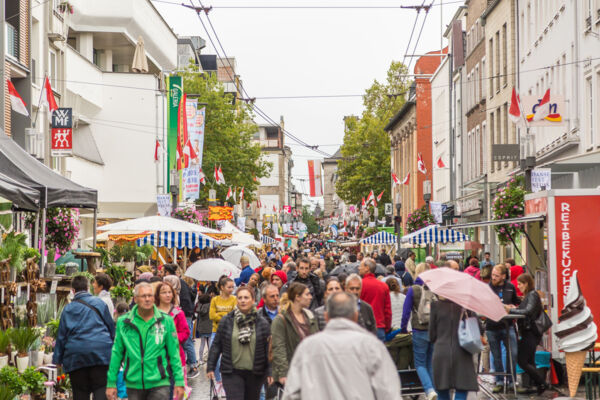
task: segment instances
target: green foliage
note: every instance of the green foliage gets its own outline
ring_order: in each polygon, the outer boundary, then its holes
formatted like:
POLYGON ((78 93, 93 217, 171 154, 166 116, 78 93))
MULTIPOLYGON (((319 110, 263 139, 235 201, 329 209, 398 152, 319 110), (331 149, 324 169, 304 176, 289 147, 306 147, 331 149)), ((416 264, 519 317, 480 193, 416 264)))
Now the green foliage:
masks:
POLYGON ((121 244, 117 244, 112 247, 110 251, 110 257, 113 262, 126 262, 135 261, 137 249, 134 243, 125 243, 121 244))
POLYGON ((121 284, 126 286, 130 284, 131 279, 130 274, 126 271, 125 267, 116 265, 111 265, 105 269, 105 273, 110 276, 115 286, 121 284))
POLYGON ((435 224, 435 221, 433 215, 429 213, 426 204, 420 208, 416 210, 412 213, 408 214, 407 223, 407 228, 408 234, 418 230, 430 225, 435 224))
POLYGON ((217 81, 216 74, 198 74, 198 67, 192 66, 182 73, 185 92, 196 94, 199 102, 206 103, 205 133, 202 168, 207 178, 207 185, 201 186, 201 193, 198 203, 205 207, 208 196, 208 191, 211 187, 217 191, 217 198, 224 201, 229 186, 245 188, 244 199, 250 202, 254 200, 254 193, 257 189, 258 183, 254 181, 254 177, 261 178, 269 175, 272 168, 272 163, 264 161, 259 144, 252 140, 258 128, 252 121, 252 115, 250 107, 245 103, 238 100, 234 102, 233 94, 225 94, 223 84, 217 81), (213 171, 215 165, 221 165, 227 185, 214 185, 213 171))
MULTIPOLYGON (((343 144, 340 149, 342 157, 338 162, 338 179, 336 183, 336 193, 348 204, 356 204, 372 190, 377 195, 385 190, 379 206, 383 208, 383 204, 390 201, 390 140, 387 133, 384 129, 390 120, 401 108, 405 101, 403 96, 396 96, 407 91, 408 83, 403 81, 399 75, 407 72, 406 66, 398 62, 392 62, 387 74, 386 83, 375 82, 366 92, 363 98, 364 110, 361 117, 346 117, 345 122, 345 131, 343 144)), ((383 214, 382 208, 379 215, 383 214)))
MULTIPOLYGON (((511 179, 505 187, 500 189, 493 202, 493 215, 495 220, 514 218, 519 218, 524 216, 524 197, 525 193, 524 184, 524 179, 521 175, 511 179)), ((510 236, 514 238, 524 231, 524 224, 520 223, 512 223, 514 224, 498 225, 494 226, 500 244, 505 245, 510 242, 510 236)))
POLYGON ((316 220, 313 214, 308 207, 309 206, 303 206, 302 215, 302 220, 307 227, 307 233, 310 234, 317 233, 320 231, 320 227, 316 221, 316 220))
POLYGON ((72 275, 73 277, 78 276, 85 276, 90 284, 91 286, 91 283, 94 279, 94 275, 86 271, 81 271, 83 272, 78 272, 72 275))
POLYGON ((9 331, 4 331, 0 330, 0 356, 9 354, 9 350, 10 340, 9 331))
POLYGON ((40 252, 37 249, 28 247, 24 250, 23 257, 26 260, 30 258, 35 258, 34 261, 34 262, 38 262, 41 256, 40 252))
POLYGON ((23 326, 24 327, 14 328, 10 331, 10 335, 11 341, 17 351, 19 355, 26 355, 32 346, 40 337, 40 333, 37 329, 23 326))
POLYGON ((133 296, 133 291, 127 287, 122 285, 117 285, 110 289, 110 293, 112 298, 121 298, 119 297, 125 298, 127 302, 129 302, 133 296))
POLYGON ((29 367, 20 375, 23 381, 26 388, 26 392, 33 395, 41 394, 45 392, 44 383, 46 379, 44 374, 38 371, 36 371, 35 367, 29 367))
POLYGON ((0 388, 5 388, 14 395, 20 395, 24 393, 26 389, 25 382, 19 374, 16 368, 11 366, 6 366, 0 370, 0 388))
POLYGON ((59 318, 55 318, 57 319, 53 319, 46 323, 47 330, 47 334, 55 339, 56 339, 58 335, 59 323, 60 322, 59 318))
POLYGON ((65 264, 60 264, 62 265, 57 265, 55 270, 55 274, 60 275, 64 275, 66 272, 66 268, 65 264))
POLYGON ((102 247, 97 247, 93 249, 93 251, 101 254, 101 265, 106 266, 112 265, 111 264, 110 257, 110 253, 106 248, 102 247))
POLYGON ((17 396, 17 393, 11 389, 8 385, 0 385, 0 400, 14 400, 15 396, 17 396))
POLYGON ((16 269, 18 273, 22 271, 23 267, 23 259, 24 252, 27 247, 26 242, 26 235, 21 233, 9 232, 4 238, 2 242, 2 247, 0 247, 0 260, 4 260, 10 257, 11 258, 10 265, 16 269))
POLYGON ((152 245, 148 244, 142 246, 137 248, 136 252, 135 261, 138 262, 145 262, 149 260, 153 253, 154 249, 152 245))

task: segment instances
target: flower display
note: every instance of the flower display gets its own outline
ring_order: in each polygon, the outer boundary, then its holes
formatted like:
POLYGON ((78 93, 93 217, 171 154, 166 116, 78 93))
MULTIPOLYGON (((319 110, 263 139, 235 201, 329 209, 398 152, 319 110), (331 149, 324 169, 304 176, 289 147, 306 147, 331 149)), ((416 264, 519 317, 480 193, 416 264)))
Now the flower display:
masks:
POLYGON ((411 233, 427 226, 435 224, 434 216, 428 211, 426 204, 424 206, 416 210, 412 213, 408 214, 406 225, 408 233, 411 233))
MULTIPOLYGON (((80 224, 79 210, 67 208, 48 208, 46 216, 46 249, 50 250, 54 249, 63 254, 70 250, 72 246, 79 236, 80 224)), ((34 227, 36 214, 30 213, 26 219, 26 225, 30 228, 34 227)), ((40 223, 40 234, 42 234, 41 229, 40 223)))
MULTIPOLYGON (((493 201, 493 215, 495 220, 517 218, 524 217, 524 197, 525 193, 523 177, 514 177, 509 180, 506 186, 500 189, 493 201)), ((510 242, 510 237, 515 237, 524 231, 524 223, 510 223, 512 224, 498 225, 494 226, 500 244, 505 245, 510 242)))
POLYGON ((173 214, 173 217, 184 221, 196 224, 202 224, 202 217, 200 213, 192 207, 186 207, 184 208, 177 208, 173 214))

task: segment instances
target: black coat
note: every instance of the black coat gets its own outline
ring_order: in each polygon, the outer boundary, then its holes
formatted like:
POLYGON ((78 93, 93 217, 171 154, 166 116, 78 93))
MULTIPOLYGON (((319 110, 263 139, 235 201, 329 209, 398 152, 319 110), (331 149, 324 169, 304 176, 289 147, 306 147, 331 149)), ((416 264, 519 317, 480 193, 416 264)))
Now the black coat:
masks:
MULTIPOLYGON (((490 288, 500 297, 502 303, 506 305, 519 305, 520 301, 517 295, 516 289, 514 285, 507 280, 500 286, 493 286, 491 282, 489 284, 490 288)), ((486 320, 486 330, 492 331, 497 330, 506 329, 506 327, 509 322, 505 321, 496 322, 490 319, 486 320)))
MULTIPOLYGON (((234 312, 232 311, 222 318, 220 322, 213 342, 210 348, 207 363, 207 371, 214 371, 220 355, 221 361, 220 371, 224 374, 233 374, 232 347, 231 349, 233 326, 234 328, 234 312)), ((253 374, 261 376, 270 375, 271 371, 271 367, 268 361, 268 350, 270 333, 270 324, 261 316, 257 313, 255 328, 256 340, 254 358, 254 363, 253 374)))
POLYGON ((192 289, 184 280, 180 278, 180 295, 179 293, 180 306, 185 315, 186 318, 192 318, 194 315, 194 305, 196 294, 196 289, 194 288, 192 289))
POLYGON ((454 389, 468 391, 478 391, 478 385, 473 356, 460 346, 458 336, 458 327, 462 309, 459 305, 447 300, 439 300, 431 304, 429 328, 429 338, 434 347, 432 360, 433 372, 433 382, 436 390, 443 390, 454 389))
POLYGON ((518 321, 519 327, 521 331, 533 331, 537 335, 539 335, 536 328, 535 330, 535 321, 543 310, 541 300, 538 293, 534 290, 531 290, 523 299, 519 307, 511 310, 509 314, 525 315, 524 319, 518 321))
POLYGON ((305 284, 309 289, 312 296, 311 303, 309 309, 312 310, 322 305, 323 301, 324 289, 324 285, 318 276, 311 272, 307 278, 302 278, 297 275, 293 278, 288 277, 288 281, 282 288, 281 293, 287 292, 287 290, 292 283, 297 282, 305 284))

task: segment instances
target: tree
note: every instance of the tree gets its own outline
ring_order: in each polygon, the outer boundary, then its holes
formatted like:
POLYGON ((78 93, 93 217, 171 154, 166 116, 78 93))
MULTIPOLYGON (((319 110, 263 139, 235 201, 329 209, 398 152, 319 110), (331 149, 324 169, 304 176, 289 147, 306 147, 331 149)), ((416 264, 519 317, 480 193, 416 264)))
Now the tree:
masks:
POLYGON ((209 189, 214 188, 217 192, 217 198, 224 201, 229 187, 244 188, 244 199, 250 202, 254 199, 254 194, 258 186, 258 179, 269 175, 273 164, 264 160, 259 144, 252 140, 253 135, 257 132, 258 128, 252 119, 252 114, 247 104, 242 102, 235 102, 232 94, 225 94, 223 84, 218 81, 215 73, 200 74, 197 66, 190 66, 182 75, 184 83, 184 91, 189 94, 194 94, 198 99, 198 103, 206 103, 205 130, 202 169, 206 177, 206 185, 202 185, 198 204, 206 205, 209 189), (221 166, 227 185, 216 185, 213 174, 215 165, 221 166))
POLYGON ((302 211, 302 220, 307 227, 307 233, 310 234, 317 233, 320 231, 320 227, 315 218, 313 214, 310 210, 308 206, 304 205, 302 211))
POLYGON ((338 179, 336 185, 336 193, 348 204, 356 204, 372 190, 376 196, 384 190, 384 194, 378 205, 382 207, 384 202, 390 202, 391 197, 390 188, 390 140, 384 128, 392 117, 400 110, 405 101, 404 94, 409 86, 399 75, 407 73, 406 65, 393 61, 387 73, 386 83, 381 83, 375 80, 372 86, 367 90, 363 98, 364 110, 361 117, 353 116, 345 118, 345 129, 344 140, 340 150, 342 157, 338 162, 338 179))

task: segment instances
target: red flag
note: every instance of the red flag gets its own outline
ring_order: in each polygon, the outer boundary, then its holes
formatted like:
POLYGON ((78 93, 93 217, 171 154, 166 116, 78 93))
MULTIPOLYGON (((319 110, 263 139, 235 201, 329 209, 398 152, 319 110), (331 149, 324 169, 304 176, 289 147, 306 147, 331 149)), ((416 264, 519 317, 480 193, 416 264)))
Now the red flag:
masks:
POLYGON ((47 106, 51 116, 52 112, 58 109, 57 103, 56 103, 51 85, 48 77, 46 76, 42 90, 41 96, 41 100, 42 104, 47 106))
POLYGON ((273 212, 276 212, 277 210, 275 205, 273 205, 273 212))
POLYGON ((514 123, 518 123, 521 119, 522 115, 519 96, 518 96, 515 88, 513 86, 511 101, 509 111, 509 116, 512 122, 514 123))
POLYGON ((363 196, 361 206, 362 209, 363 207, 363 210, 366 206, 365 199, 363 196))
POLYGON ((418 161, 417 163, 418 171, 424 174, 428 173, 421 153, 418 153, 418 161))
POLYGON ((187 123, 186 106, 186 94, 184 93, 179 103, 178 110, 178 119, 177 142, 177 170, 181 170, 189 166, 189 154, 186 155, 184 149, 186 146, 188 139, 187 123))
POLYGON ((160 143, 158 139, 157 139, 155 144, 155 148, 154 161, 157 162, 159 161, 159 155, 160 143))
POLYGON ((382 197, 385 190, 381 190, 383 191, 377 196, 377 202, 380 202, 382 197))
POLYGON ((199 175, 200 177, 200 181, 202 184, 206 184, 206 179, 205 179, 206 177, 201 168, 200 169, 199 175))
POLYGON ((11 103, 12 110, 18 113, 29 117, 29 113, 25 103, 15 88, 11 81, 8 78, 6 81, 11 103))
POLYGON ((398 179, 396 174, 392 172, 391 175, 393 182, 394 186, 399 185, 397 184, 401 184, 400 183, 399 179, 398 179))
POLYGON ((322 182, 321 167, 321 160, 308 160, 309 179, 310 197, 318 197, 323 196, 322 182))
POLYGON ((366 205, 367 205, 372 201, 374 200, 374 194, 372 189, 366 199, 366 205))
POLYGON ((437 164, 438 168, 444 168, 446 167, 443 161, 441 155, 438 159, 437 164))
POLYGON ((219 176, 218 171, 216 165, 214 167, 214 177, 216 184, 220 184, 219 180, 219 176))
POLYGON ((410 184, 409 183, 410 175, 410 173, 407 173, 406 177, 404 179, 401 183, 401 184, 406 185, 410 184))
POLYGON ((227 200, 232 197, 232 190, 231 186, 230 186, 226 195, 226 200, 227 200))
POLYGON ((535 121, 539 121, 545 119, 550 113, 550 89, 547 89, 542 99, 537 106, 533 119, 535 121))
POLYGON ((243 202, 244 196, 244 187, 242 187, 240 194, 240 203, 243 202))
POLYGON ((219 177, 219 184, 225 184, 224 174, 223 173, 221 167, 221 165, 220 164, 217 172, 219 177))

